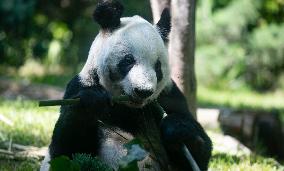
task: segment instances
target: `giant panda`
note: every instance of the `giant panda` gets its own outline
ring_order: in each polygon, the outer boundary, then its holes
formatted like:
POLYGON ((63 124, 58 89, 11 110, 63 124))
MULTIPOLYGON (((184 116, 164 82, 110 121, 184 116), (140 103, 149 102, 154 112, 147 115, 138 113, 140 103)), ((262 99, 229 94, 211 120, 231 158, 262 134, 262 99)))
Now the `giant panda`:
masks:
POLYGON ((83 68, 68 84, 65 92, 64 99, 76 98, 80 97, 80 104, 75 105, 61 106, 60 115, 54 129, 48 152, 41 167, 42 171, 49 169, 49 160, 62 155, 70 157, 75 153, 85 153, 97 156, 114 169, 118 170, 118 161, 125 153, 123 146, 125 142, 117 133, 131 139, 143 131, 138 125, 148 120, 142 120, 139 116, 145 113, 151 114, 155 119, 162 143, 168 157, 169 165, 163 168, 148 157, 148 162, 152 162, 153 167, 144 167, 146 162, 139 163, 140 170, 166 171, 167 170, 190 171, 192 168, 182 152, 181 146, 183 142, 191 152, 201 170, 207 170, 212 148, 212 142, 201 126, 193 117, 189 111, 186 100, 184 96, 170 77, 170 70, 166 45, 171 26, 169 9, 164 9, 159 22, 153 25, 139 16, 121 18, 124 8, 118 0, 99 1, 93 15, 95 20, 101 27, 101 30, 92 43, 87 60, 83 68), (168 114, 164 117, 156 117, 158 111, 149 104, 156 99, 168 114), (111 97, 125 95, 129 97, 129 101, 117 104, 111 104, 111 97), (102 126, 98 119, 112 127, 115 133, 102 126))

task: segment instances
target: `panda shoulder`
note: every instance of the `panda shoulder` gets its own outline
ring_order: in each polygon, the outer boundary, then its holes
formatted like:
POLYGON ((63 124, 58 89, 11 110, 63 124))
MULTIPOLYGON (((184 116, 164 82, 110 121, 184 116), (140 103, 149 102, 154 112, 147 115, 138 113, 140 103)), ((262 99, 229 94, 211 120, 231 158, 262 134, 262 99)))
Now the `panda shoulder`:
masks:
POLYGON ((72 96, 76 95, 78 92, 81 86, 80 81, 80 77, 77 75, 73 77, 69 82, 66 87, 66 89, 64 95, 64 99, 68 98, 72 98, 72 96))
POLYGON ((171 84, 167 85, 165 89, 163 90, 158 99, 158 100, 161 105, 166 111, 166 112, 173 113, 177 112, 180 113, 188 113, 187 101, 184 95, 178 87, 174 81, 171 81, 171 84))

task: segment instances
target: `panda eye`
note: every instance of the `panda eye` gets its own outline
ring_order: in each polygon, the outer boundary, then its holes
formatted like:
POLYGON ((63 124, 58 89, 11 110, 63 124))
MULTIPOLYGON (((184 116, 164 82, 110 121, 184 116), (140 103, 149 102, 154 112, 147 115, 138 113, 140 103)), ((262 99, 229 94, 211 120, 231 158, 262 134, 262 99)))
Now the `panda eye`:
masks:
POLYGON ((155 65, 155 69, 157 80, 158 82, 162 80, 163 76, 163 74, 161 68, 161 64, 160 60, 158 60, 155 65))
POLYGON ((118 66, 119 72, 124 76, 128 73, 135 63, 135 60, 132 54, 128 54, 119 62, 118 66))

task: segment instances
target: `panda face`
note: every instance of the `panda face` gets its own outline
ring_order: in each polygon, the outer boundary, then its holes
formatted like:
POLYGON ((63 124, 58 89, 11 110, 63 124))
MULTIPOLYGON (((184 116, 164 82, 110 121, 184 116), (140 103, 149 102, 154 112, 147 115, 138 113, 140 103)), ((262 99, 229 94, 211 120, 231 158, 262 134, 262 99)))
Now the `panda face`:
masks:
POLYGON ((89 55, 93 54, 92 59, 94 59, 92 63, 94 65, 100 80, 100 84, 114 96, 125 95, 129 96, 131 100, 127 105, 133 107, 142 107, 150 101, 157 98, 160 93, 170 82, 170 74, 168 61, 167 50, 161 37, 155 26, 138 16, 136 16, 129 18, 121 18, 121 27, 111 33, 100 33, 94 42, 89 55), (92 50, 97 52, 92 54, 92 50))

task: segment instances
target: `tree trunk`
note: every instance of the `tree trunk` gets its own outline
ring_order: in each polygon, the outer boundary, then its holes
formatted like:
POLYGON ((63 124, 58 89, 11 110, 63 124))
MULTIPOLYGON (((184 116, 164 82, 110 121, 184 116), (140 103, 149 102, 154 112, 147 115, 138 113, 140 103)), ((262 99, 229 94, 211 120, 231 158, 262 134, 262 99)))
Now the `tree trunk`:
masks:
POLYGON ((187 98, 189 109, 196 118, 196 89, 197 91, 195 72, 194 62, 195 46, 195 6, 196 8, 195 0, 151 0, 151 4, 154 22, 156 23, 159 19, 162 11, 165 7, 170 7, 172 15, 172 30, 170 34, 169 49, 169 57, 171 69, 171 75, 172 79, 176 82, 178 86, 187 98))

